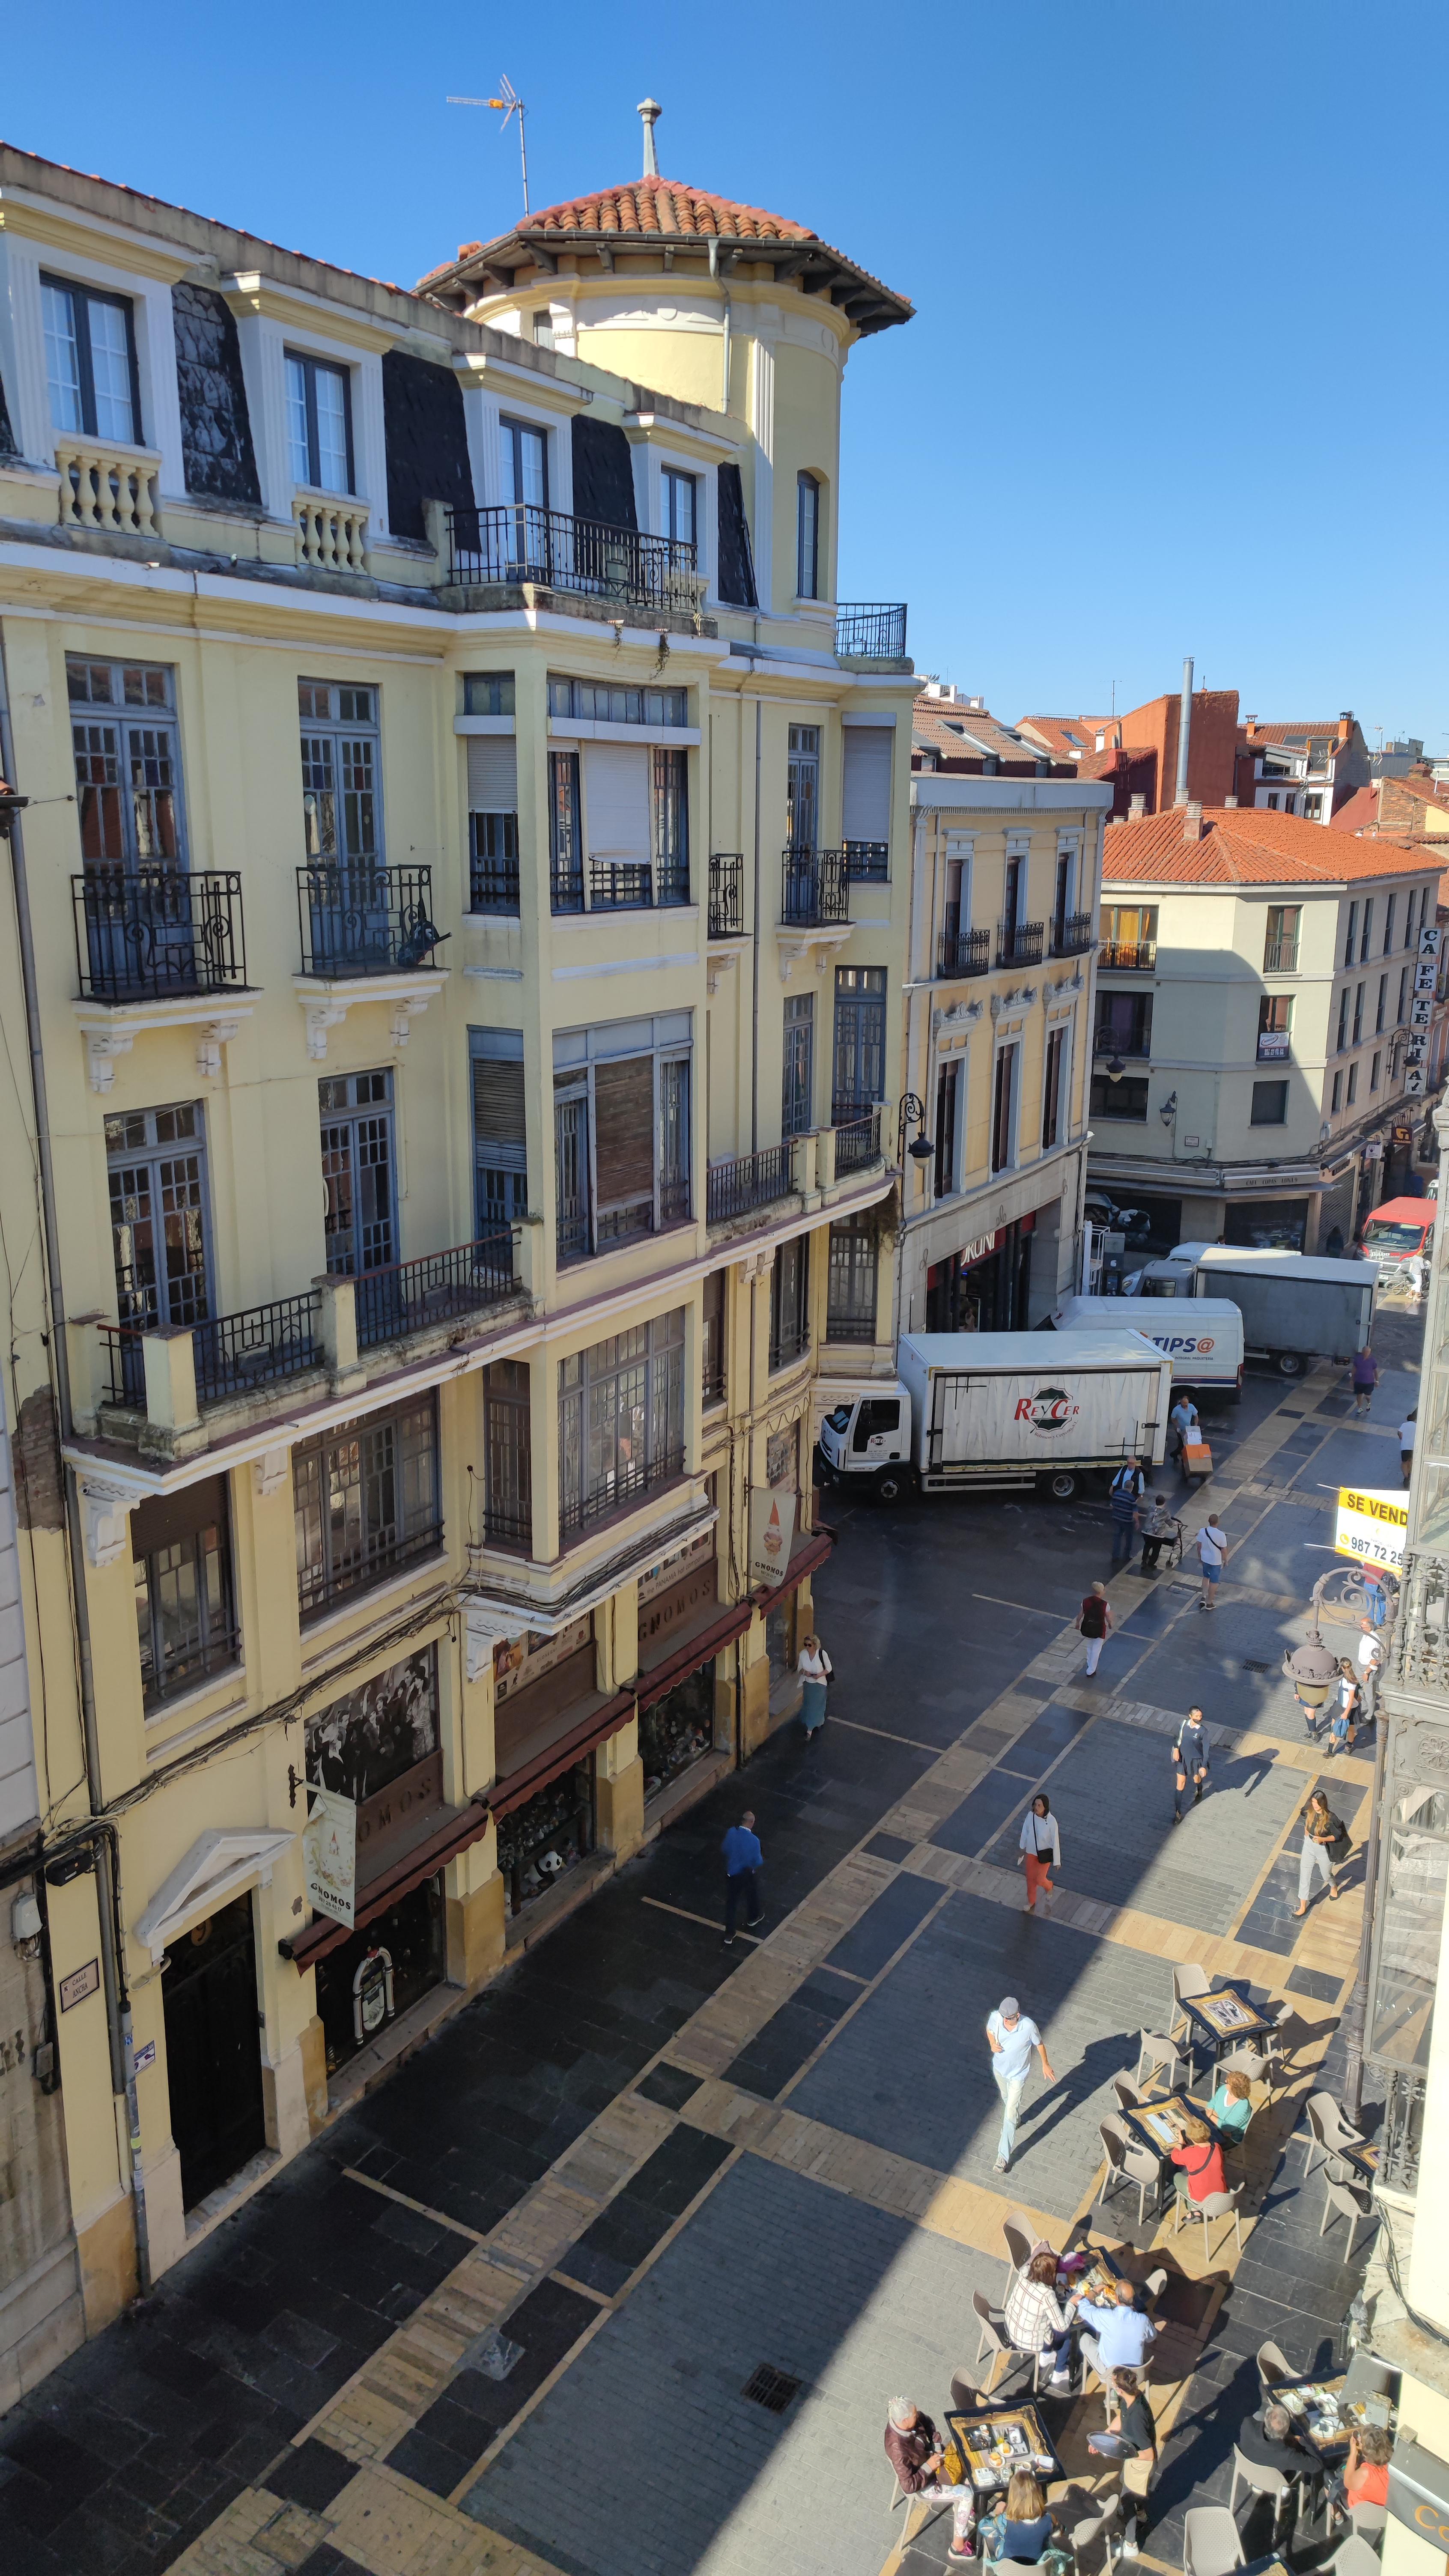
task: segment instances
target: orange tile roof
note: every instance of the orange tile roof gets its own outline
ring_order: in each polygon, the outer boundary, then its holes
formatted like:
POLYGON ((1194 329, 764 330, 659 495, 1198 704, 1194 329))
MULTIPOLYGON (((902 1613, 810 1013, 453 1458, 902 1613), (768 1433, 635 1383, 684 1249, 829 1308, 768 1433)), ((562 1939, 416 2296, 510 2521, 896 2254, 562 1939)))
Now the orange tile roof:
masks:
POLYGON ((1335 718, 1309 722, 1269 723, 1255 722, 1245 727, 1250 742, 1269 741, 1281 744, 1292 742, 1304 743, 1311 738, 1325 738, 1332 742, 1339 734, 1339 720, 1335 718))
POLYGON ((972 709, 955 702, 923 698, 916 699, 913 711, 913 743, 916 748, 934 748, 948 757, 961 758, 993 754, 1020 762, 1031 762, 1048 757, 1039 746, 1001 723, 983 709, 972 709))
POLYGON ((1339 834, 1329 841, 1322 826, 1295 816, 1255 809, 1208 808, 1203 813, 1201 838, 1194 842, 1184 839, 1184 808, 1173 807, 1160 814, 1109 825, 1103 857, 1103 886, 1132 882, 1169 882, 1206 887, 1242 884, 1326 884, 1422 871, 1425 861, 1422 849, 1339 834))
POLYGON ((1357 835, 1374 826, 1377 820, 1378 783, 1374 782, 1357 789, 1331 816, 1329 828, 1335 831, 1357 835))
POLYGON ((1075 760, 1095 750, 1098 731, 1109 734, 1119 719, 1074 715, 1032 715, 1018 719, 1019 727, 1029 727, 1051 745, 1057 757, 1075 760))

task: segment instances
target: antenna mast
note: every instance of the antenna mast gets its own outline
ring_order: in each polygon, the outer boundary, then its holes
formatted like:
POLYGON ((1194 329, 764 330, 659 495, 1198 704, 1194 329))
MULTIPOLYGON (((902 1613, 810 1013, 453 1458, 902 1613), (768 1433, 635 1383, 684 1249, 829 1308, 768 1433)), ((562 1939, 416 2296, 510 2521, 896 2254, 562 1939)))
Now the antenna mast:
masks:
POLYGON ((499 84, 502 95, 484 98, 449 94, 446 103, 495 109, 504 111, 502 131, 506 131, 507 123, 516 115, 518 120, 524 213, 526 219, 530 211, 527 168, 525 127, 526 107, 515 91, 508 75, 503 75, 499 84))

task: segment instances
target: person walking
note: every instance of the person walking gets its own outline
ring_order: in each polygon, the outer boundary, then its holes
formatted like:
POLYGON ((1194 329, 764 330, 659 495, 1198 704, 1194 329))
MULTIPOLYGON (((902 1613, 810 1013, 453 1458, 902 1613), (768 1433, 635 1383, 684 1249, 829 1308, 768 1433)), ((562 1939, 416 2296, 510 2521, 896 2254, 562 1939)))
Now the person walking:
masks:
POLYGON ((1353 1749, 1360 1711, 1360 1692, 1353 1662, 1345 1657, 1340 1664, 1340 1674, 1328 1704, 1330 1713, 1327 1752, 1329 1759, 1340 1752, 1353 1749))
POLYGON ((745 1811, 739 1824, 727 1829, 721 1846, 726 1870, 726 1903, 724 1947, 733 1947, 740 1907, 745 1907, 747 1930, 757 1924, 762 1914, 757 1885, 757 1874, 762 1866, 762 1850, 755 1831, 754 1811, 745 1811))
POLYGON ((1142 1546, 1141 1569, 1144 1574, 1156 1575, 1159 1571, 1159 1559, 1162 1547, 1176 1534, 1177 1521, 1168 1508, 1168 1498, 1160 1493, 1152 1497, 1152 1506, 1142 1525, 1142 1546))
POLYGON ((1217 1514, 1211 1513, 1207 1522, 1196 1534, 1194 1542, 1198 1555, 1202 1578, 1202 1586, 1198 1604, 1199 1610, 1212 1611, 1215 1607, 1214 1592, 1230 1552, 1229 1545, 1217 1514))
POLYGON ((986 2032, 992 2055, 992 2072, 1004 2107, 995 2165, 996 2172, 1008 2171, 1013 2153, 1020 2107, 1033 2049, 1038 2052, 1043 2080, 1055 2082, 1043 2039, 1033 2020, 1022 2015, 1018 1999, 1008 1995, 986 2021, 986 2032))
POLYGON ((1087 1644, 1086 1672, 1089 1676, 1095 1674, 1103 1645, 1113 1626, 1112 1610, 1103 1583, 1093 1582, 1090 1593, 1083 1598, 1076 1625, 1087 1644))
POLYGON ((1175 1464, 1181 1469, 1184 1445, 1197 1440, 1200 1430, 1198 1411, 1192 1398, 1185 1392, 1179 1395, 1170 1412, 1169 1421, 1170 1453, 1175 1464))
POLYGON ((1131 1561, 1134 1539, 1141 1518, 1141 1507, 1146 1488, 1146 1480, 1140 1463, 1130 1458, 1114 1475, 1110 1491, 1110 1502, 1113 1530, 1112 1564, 1131 1561))
POLYGON ((1038 1793, 1033 1799, 1020 1828, 1019 1849, 1026 1875, 1027 1888, 1026 1913, 1035 1913, 1039 1894, 1044 1914, 1054 1890, 1050 1875, 1051 1866, 1062 1866, 1058 1820, 1051 1814, 1049 1799, 1045 1793, 1038 1793))
POLYGON ((1193 1805, 1200 1803, 1210 1772, 1210 1750, 1201 1707, 1194 1705, 1180 1724, 1171 1749, 1174 1777, 1174 1826, 1181 1821, 1183 1799, 1190 1779, 1193 1787, 1193 1805))
POLYGON ((1372 1616, 1366 1616, 1360 1620, 1360 1635, 1355 1646, 1354 1657, 1364 1724, 1371 1723, 1375 1709, 1379 1674, 1382 1666, 1384 1650, 1372 1616))
POLYGON ((823 1725, 826 1715, 827 1687, 833 1672, 830 1658, 814 1634, 805 1638, 797 1663, 797 1670, 802 1680, 802 1696, 801 1715, 807 1742, 811 1741, 823 1725))
POLYGON ((1416 1433, 1417 1407, 1413 1407, 1399 1426, 1399 1439, 1403 1487, 1408 1488, 1411 1479, 1416 1433))
POLYGON ((1331 1811, 1324 1791, 1314 1790, 1301 1811, 1303 1838, 1300 1856, 1298 1898, 1294 1916, 1301 1918, 1307 1914, 1315 1881, 1326 1886, 1331 1901, 1338 1901, 1339 1891, 1333 1881, 1333 1869, 1337 1862, 1348 1857, 1352 1847, 1345 1826, 1331 1811))
POLYGON ((1366 1346, 1355 1355, 1351 1368, 1351 1386, 1355 1399, 1357 1416, 1362 1419, 1369 1415, 1372 1396, 1377 1384, 1378 1376, 1377 1362, 1371 1349, 1366 1346))

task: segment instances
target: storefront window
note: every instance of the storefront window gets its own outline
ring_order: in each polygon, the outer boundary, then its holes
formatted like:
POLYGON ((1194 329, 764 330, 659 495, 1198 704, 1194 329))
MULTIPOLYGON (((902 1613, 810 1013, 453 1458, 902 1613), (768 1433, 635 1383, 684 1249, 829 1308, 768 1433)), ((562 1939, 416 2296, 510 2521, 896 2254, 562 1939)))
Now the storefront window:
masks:
POLYGON ((640 1755, 645 1772, 644 1795, 649 1800, 713 1750, 714 1659, 687 1677, 651 1707, 641 1710, 638 1723, 640 1755))
POLYGON ((508 1885, 510 1915, 517 1915, 526 1904, 544 1894, 594 1849, 594 1778, 592 1760, 584 1760, 497 1823, 498 1869, 508 1885))
POLYGON ((443 1878, 439 1872, 401 1898, 395 1905, 316 1963, 317 2010, 323 2025, 327 2068, 330 2074, 384 2034, 388 2026, 443 1980, 445 1961, 443 1878))

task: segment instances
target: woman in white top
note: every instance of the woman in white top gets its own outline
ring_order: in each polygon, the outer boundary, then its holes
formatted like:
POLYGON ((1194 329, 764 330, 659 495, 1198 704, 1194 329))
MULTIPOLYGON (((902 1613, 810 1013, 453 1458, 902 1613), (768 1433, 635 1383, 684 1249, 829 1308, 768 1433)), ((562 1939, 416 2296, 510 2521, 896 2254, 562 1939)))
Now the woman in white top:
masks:
POLYGON ((826 1713, 827 1684, 833 1669, 828 1655, 813 1634, 805 1638, 797 1663, 797 1670, 802 1678, 802 1717, 807 1739, 811 1739, 823 1724, 826 1713))
POLYGON ((1045 1902, 1054 1892, 1049 1873, 1052 1865, 1061 1866, 1060 1836, 1057 1819, 1051 1814, 1049 1800, 1045 1793, 1037 1793, 1022 1822, 1019 1845, 1026 1873, 1028 1893, 1025 1911, 1034 1913, 1039 1893, 1045 1902))

